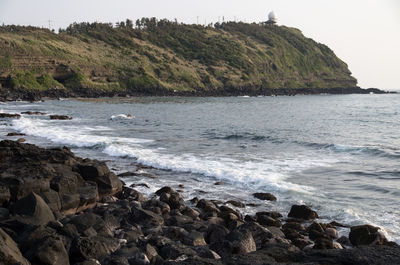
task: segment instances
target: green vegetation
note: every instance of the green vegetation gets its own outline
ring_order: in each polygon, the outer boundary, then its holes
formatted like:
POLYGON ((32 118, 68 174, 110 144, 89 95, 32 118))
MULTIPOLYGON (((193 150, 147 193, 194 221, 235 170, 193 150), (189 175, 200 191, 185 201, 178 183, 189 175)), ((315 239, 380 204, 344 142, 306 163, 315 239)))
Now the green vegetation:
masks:
POLYGON ((6 26, 0 27, 0 80, 11 80, 7 84, 3 82, 3 87, 10 84, 15 88, 21 88, 45 90, 51 88, 65 88, 77 91, 82 89, 121 92, 152 92, 163 89, 171 90, 215 90, 227 88, 240 89, 244 87, 253 89, 308 88, 347 88, 356 87, 357 81, 351 75, 346 64, 336 57, 332 50, 326 46, 306 37, 297 29, 279 26, 239 23, 231 22, 206 26, 180 24, 175 21, 159 20, 152 18, 144 18, 135 22, 128 20, 113 25, 109 23, 75 23, 56 34, 48 30, 32 27, 6 26))

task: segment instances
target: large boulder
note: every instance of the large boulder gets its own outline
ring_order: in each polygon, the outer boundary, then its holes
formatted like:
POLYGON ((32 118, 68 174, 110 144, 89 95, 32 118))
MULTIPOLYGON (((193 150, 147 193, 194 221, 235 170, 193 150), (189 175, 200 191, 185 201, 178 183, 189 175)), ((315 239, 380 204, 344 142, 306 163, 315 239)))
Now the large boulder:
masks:
POLYGON ((21 199, 14 203, 11 207, 12 212, 19 215, 24 217, 24 221, 31 224, 40 225, 45 225, 51 221, 56 221, 52 211, 43 199, 38 195, 33 192, 27 196, 21 199))
POLYGON ((40 243, 28 251, 27 255, 33 264, 52 265, 69 265, 69 257, 62 240, 59 238, 52 237, 48 237, 43 239, 40 243))
POLYGON ((318 218, 318 214, 309 207, 305 205, 293 205, 288 215, 288 217, 296 218, 300 219, 309 220, 318 218))
POLYGON ((22 265, 28 265, 30 264, 22 255, 17 245, 7 233, 5 233, 0 227, 0 264, 9 265, 19 264, 22 265))
POLYGON ((269 193, 255 193, 252 195, 256 198, 261 200, 276 201, 277 199, 273 194, 269 193))
POLYGON ((380 232, 380 228, 370 225, 361 225, 359 226, 355 226, 351 227, 351 230, 349 236, 350 242, 355 246, 363 245, 378 244, 382 244, 386 242, 387 242, 387 240, 384 235, 380 232))
POLYGON ((102 197, 115 194, 122 191, 123 184, 114 173, 110 172, 110 171, 105 163, 96 161, 90 161, 92 162, 85 163, 79 166, 79 169, 82 177, 87 181, 92 181, 98 184, 98 188, 99 196, 102 197))
POLYGON ((164 222, 163 218, 159 215, 151 211, 145 210, 135 206, 132 206, 131 211, 131 215, 130 213, 129 219, 131 222, 145 226, 153 226, 162 225, 164 222))
POLYGON ((227 238, 232 244, 232 253, 235 254, 245 254, 251 252, 256 251, 256 245, 251 232, 245 231, 242 232, 238 230, 233 230, 227 237, 227 238))

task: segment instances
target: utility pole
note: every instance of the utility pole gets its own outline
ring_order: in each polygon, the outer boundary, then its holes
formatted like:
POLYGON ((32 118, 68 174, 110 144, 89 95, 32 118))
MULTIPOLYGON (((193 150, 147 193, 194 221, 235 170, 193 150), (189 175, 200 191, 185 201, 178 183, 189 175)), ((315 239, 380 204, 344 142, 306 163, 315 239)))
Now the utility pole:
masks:
POLYGON ((47 22, 48 22, 48 27, 50 31, 51 29, 51 24, 53 21, 49 19, 47 22))
POLYGON ((197 26, 199 23, 199 16, 197 16, 197 26))

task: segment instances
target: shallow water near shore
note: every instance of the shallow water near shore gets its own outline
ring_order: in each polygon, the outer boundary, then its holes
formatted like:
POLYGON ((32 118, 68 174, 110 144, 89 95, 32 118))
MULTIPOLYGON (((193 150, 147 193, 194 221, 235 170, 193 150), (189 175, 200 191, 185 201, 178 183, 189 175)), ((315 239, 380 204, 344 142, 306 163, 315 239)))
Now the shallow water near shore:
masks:
POLYGON ((137 163, 154 167, 142 170, 159 175, 157 179, 130 177, 122 179, 127 183, 147 183, 150 188, 139 186, 140 191, 150 194, 161 186, 168 185, 181 190, 186 199, 196 196, 224 201, 234 199, 256 205, 248 206, 242 211, 249 213, 267 209, 276 210, 287 213, 292 204, 305 203, 316 210, 324 222, 334 220, 351 225, 368 223, 382 227, 389 238, 400 243, 400 212, 398 208, 400 201, 400 114, 399 95, 325 95, 282 97, 181 98, 137 98, 81 100, 52 100, 38 103, 16 102, 0 104, 0 112, 19 113, 26 111, 41 111, 50 114, 70 115, 74 120, 49 120, 48 116, 34 115, 22 115, 21 119, 0 121, 0 139, 18 139, 4 136, 9 132, 14 131, 25 133, 27 142, 43 146, 69 146, 77 155, 105 160, 116 173, 135 170, 137 163), (271 192, 278 198, 278 202, 264 202, 251 197, 253 192, 271 192), (217 181, 222 181, 224 185, 213 185, 217 181))

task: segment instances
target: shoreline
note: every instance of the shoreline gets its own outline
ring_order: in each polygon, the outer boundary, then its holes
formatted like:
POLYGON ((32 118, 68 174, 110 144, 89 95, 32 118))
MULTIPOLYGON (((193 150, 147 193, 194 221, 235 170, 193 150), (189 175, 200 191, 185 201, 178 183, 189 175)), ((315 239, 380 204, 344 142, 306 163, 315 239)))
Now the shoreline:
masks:
MULTIPOLYGON (((287 263, 340 264, 390 264, 400 263, 400 248, 393 242, 388 242, 376 228, 366 225, 353 227, 349 236, 338 239, 336 228, 342 225, 334 221, 328 224, 318 223, 318 214, 307 206, 293 206, 288 216, 266 210, 253 216, 243 216, 240 210, 241 202, 236 201, 226 202, 211 201, 204 198, 183 198, 181 194, 169 187, 162 188, 153 195, 147 198, 135 189, 125 186, 103 162, 76 157, 68 148, 45 149, 32 145, 5 140, 0 142, 0 180, 2 184, 0 232, 5 239, 3 246, 14 246, 13 259, 19 258, 22 264, 29 264, 25 258, 33 264, 91 264, 90 259, 97 259, 103 264, 263 264, 267 261, 271 264, 287 263), (46 263, 47 258, 52 255, 56 257, 54 262, 46 263), (34 243, 42 241, 46 243, 38 247, 34 243)), ((271 194, 261 193, 255 198, 272 200, 277 199, 271 194)))
POLYGON ((385 91, 375 88, 364 89, 359 87, 347 88, 321 88, 302 88, 298 89, 284 88, 279 89, 249 88, 229 88, 210 90, 184 91, 173 91, 166 89, 154 88, 147 91, 122 91, 112 92, 91 90, 76 92, 68 90, 54 89, 50 89, 46 91, 41 91, 18 89, 0 88, 0 102, 19 101, 17 100, 28 101, 36 101, 48 99, 71 98, 90 98, 113 97, 156 97, 160 96, 171 97, 177 96, 178 97, 224 97, 247 96, 284 96, 307 95, 330 94, 335 95, 358 94, 395 94, 395 91, 385 91))

